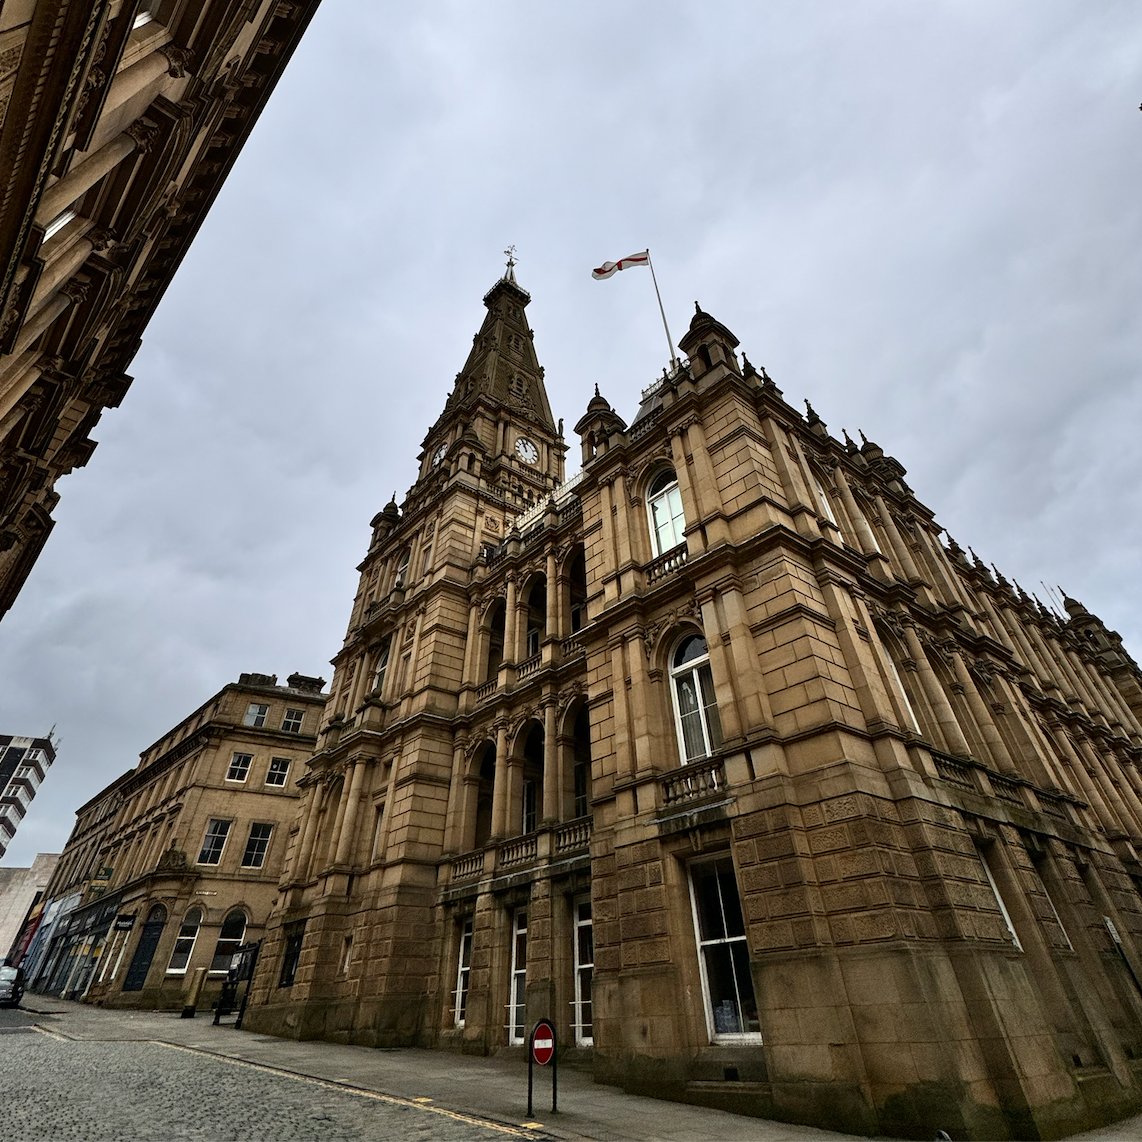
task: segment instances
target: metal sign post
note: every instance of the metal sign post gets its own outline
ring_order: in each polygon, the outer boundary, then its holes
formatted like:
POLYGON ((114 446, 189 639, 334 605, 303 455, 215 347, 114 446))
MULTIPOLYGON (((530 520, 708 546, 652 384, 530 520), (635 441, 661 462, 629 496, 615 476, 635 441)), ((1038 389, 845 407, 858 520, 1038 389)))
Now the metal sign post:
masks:
POLYGON ((529 1039, 528 1060, 528 1098, 527 1113, 529 1117, 533 1115, 533 1074, 534 1064, 542 1067, 550 1065, 552 1076, 552 1114, 557 1113, 557 1050, 556 1033, 553 1025, 549 1020, 541 1019, 534 1025, 529 1039))

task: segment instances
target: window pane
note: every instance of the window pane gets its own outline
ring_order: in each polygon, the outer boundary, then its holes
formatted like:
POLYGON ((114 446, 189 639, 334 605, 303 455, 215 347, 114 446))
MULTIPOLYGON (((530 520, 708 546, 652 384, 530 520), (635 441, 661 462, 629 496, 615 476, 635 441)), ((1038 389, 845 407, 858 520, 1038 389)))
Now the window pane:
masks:
POLYGON ((680 645, 674 654, 673 665, 677 667, 706 656, 708 652, 708 646, 705 639, 697 635, 686 638, 680 645))
POLYGON ((722 894, 719 890, 717 867, 713 865, 703 865, 695 868, 692 873, 696 908, 698 919, 700 940, 705 941, 724 938, 726 934, 722 908, 722 894))
POLYGON ((719 748, 722 743, 722 737, 711 670, 708 663, 699 667, 697 672, 702 692, 703 712, 711 750, 719 748))
POLYGON ((284 786, 287 782, 290 765, 290 758, 271 758, 267 773, 266 784, 273 786, 284 786))
POLYGON ((676 679, 676 690, 679 716, 683 739, 685 757, 687 761, 706 756, 705 740, 702 732, 701 719, 693 674, 686 674, 676 679))

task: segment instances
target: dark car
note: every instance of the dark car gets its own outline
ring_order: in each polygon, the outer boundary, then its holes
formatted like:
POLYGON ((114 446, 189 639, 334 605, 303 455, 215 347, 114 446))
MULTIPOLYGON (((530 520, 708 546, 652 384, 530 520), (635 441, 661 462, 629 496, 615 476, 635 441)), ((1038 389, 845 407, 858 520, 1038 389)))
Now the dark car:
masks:
POLYGON ((3 964, 0 968, 0 1007, 17 1007, 22 999, 24 988, 24 981, 22 969, 3 964))

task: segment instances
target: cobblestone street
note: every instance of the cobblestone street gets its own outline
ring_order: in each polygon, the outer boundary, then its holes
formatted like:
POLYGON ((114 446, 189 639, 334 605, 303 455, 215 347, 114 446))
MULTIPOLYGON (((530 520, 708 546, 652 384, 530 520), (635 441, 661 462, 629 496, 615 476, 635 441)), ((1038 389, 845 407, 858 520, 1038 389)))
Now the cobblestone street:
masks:
POLYGON ((486 1122, 448 1110, 366 1091, 351 1091, 330 1082, 294 1075, 239 1060, 217 1058, 180 1046, 158 1042, 114 1041, 79 1041, 37 1028, 25 1012, 0 1012, 0 1047, 6 1091, 3 1134, 6 1140, 200 1139, 205 1140, 389 1140, 408 1142, 534 1136, 535 1132, 486 1122))
MULTIPOLYGON (((526 1117, 526 1066, 516 1057, 481 1058, 410 1049, 375 1049, 313 1041, 285 1040, 213 1025, 208 1012, 188 1021, 168 1012, 113 1011, 29 994, 21 1011, 0 1010, 0 1051, 5 1097, 0 1132, 3 1142, 132 1142, 136 1140, 226 1140, 415 1142, 525 1138, 564 1142, 858 1142, 857 1136, 636 1096, 593 1081, 587 1071, 560 1068, 558 1114, 550 1114, 550 1075, 537 1076, 534 1119, 526 1117)), ((1142 1116, 1071 1137, 1073 1142, 1142 1142, 1142 1116)))

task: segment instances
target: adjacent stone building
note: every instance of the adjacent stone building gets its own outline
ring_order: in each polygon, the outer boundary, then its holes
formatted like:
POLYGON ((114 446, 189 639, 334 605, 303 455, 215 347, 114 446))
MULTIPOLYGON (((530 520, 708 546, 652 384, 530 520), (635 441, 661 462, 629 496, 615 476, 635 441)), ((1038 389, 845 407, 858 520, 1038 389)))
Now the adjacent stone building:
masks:
POLYGON ((46 888, 58 861, 59 854, 41 854, 36 855, 31 866, 26 868, 0 868, 0 962, 19 963, 42 917, 46 888))
POLYGON ((836 439, 813 411, 798 413, 720 321, 698 308, 671 369, 647 391, 629 427, 597 391, 577 425, 583 470, 565 479, 562 426, 553 419, 525 310, 530 300, 510 269, 484 297, 487 314, 441 414, 424 439, 416 484, 376 516, 318 745, 302 780, 301 816, 257 974, 247 1026, 278 1034, 380 1045, 411 1044, 483 1053, 521 1046, 537 1017, 553 1019, 565 1050, 589 1058, 597 1078, 640 1091, 832 1127, 894 1136, 1053 1137, 1138 1108, 1142 1065, 1142 864, 1142 684, 1118 637, 1073 599, 1056 614, 949 541, 895 459, 869 440, 836 439))
POLYGON ((325 700, 322 679, 294 674, 281 686, 274 675, 242 674, 141 754, 139 764, 83 807, 49 890, 50 900, 82 899, 57 920, 31 985, 38 990, 112 1006, 180 1009, 196 968, 207 972, 203 1003, 213 1000, 238 947, 259 938, 278 892, 291 824, 296 816, 297 782, 313 749, 325 700))
POLYGON ((56 480, 87 463, 96 445, 90 435, 105 408, 118 406, 133 380, 126 372, 140 345, 142 333, 318 5, 319 0, 14 0, 0 4, 0 617, 9 609, 53 527, 56 480))

